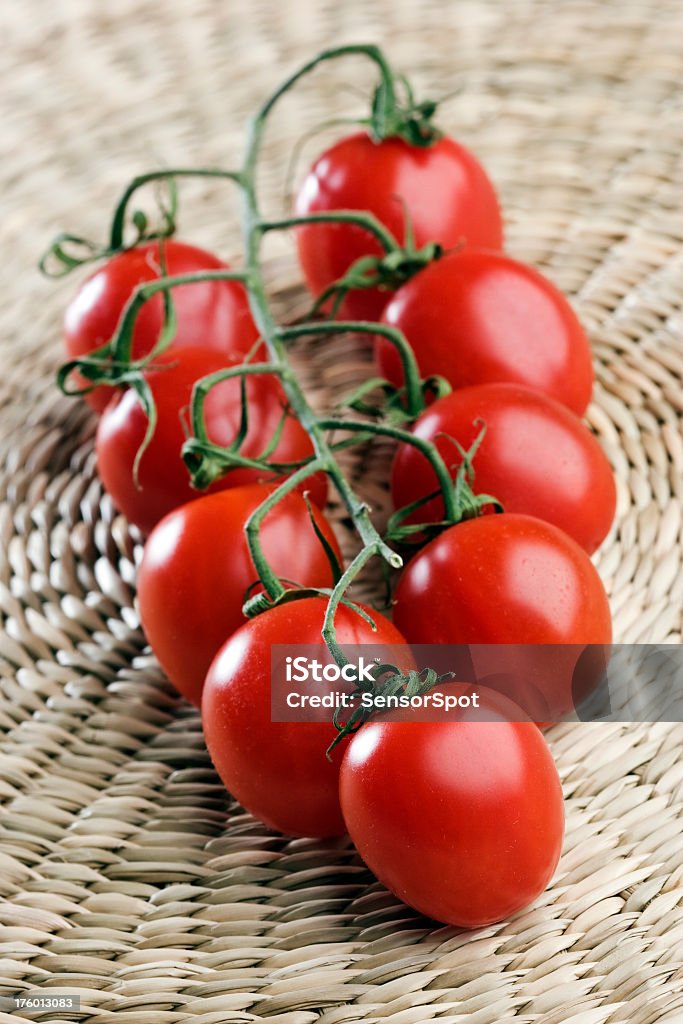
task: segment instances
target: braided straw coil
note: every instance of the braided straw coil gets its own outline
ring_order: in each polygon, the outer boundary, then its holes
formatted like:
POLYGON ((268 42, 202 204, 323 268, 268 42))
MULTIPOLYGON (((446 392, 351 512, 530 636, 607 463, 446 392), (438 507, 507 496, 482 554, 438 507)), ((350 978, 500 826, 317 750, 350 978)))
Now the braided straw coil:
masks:
MULTIPOLYGON (((566 725, 549 733, 566 792, 568 821, 564 854, 554 882, 532 907, 501 924, 471 934, 444 928, 409 911, 372 879, 346 842, 291 841, 269 833, 231 802, 210 767, 196 712, 175 696, 145 647, 133 602, 140 539, 115 512, 94 474, 91 414, 53 388, 61 314, 75 283, 49 284, 33 269, 44 243, 61 227, 100 239, 108 211, 127 179, 151 166, 237 164, 246 116, 286 72, 324 46, 343 41, 378 40, 424 95, 446 95, 441 122, 483 158, 505 202, 508 250, 540 267, 572 298, 592 338, 598 380, 588 419, 613 463, 619 486, 618 520, 596 560, 611 597, 617 640, 680 642, 682 597, 683 223, 683 7, 679 0, 423 0, 237 2, 121 0, 114 5, 75 0, 28 0, 5 8, 0 170, 5 278, 1 302, 0 503, 0 687, 0 994, 38 990, 81 994, 80 1012, 0 1011, 0 1022, 28 1019, 157 1024, 424 1022, 483 1024, 645 1024, 683 1021, 683 766, 679 725, 566 725)), ((268 137, 262 187, 277 207, 291 146, 310 126, 364 107, 356 92, 370 82, 366 67, 352 61, 320 74, 283 105, 268 137)), ((234 199, 227 186, 189 187, 182 192, 181 236, 239 259, 234 199)), ((328 404, 368 373, 367 348, 354 338, 299 350, 299 363, 317 401, 328 404)), ((290 244, 285 238, 270 254, 269 269, 278 310, 289 317, 304 307, 290 244)), ((387 448, 379 445, 347 463, 373 505, 384 508, 387 448)), ((305 161, 325 142, 325 135, 305 148, 305 161)), ((352 540, 338 513, 339 532, 348 549, 352 540)))

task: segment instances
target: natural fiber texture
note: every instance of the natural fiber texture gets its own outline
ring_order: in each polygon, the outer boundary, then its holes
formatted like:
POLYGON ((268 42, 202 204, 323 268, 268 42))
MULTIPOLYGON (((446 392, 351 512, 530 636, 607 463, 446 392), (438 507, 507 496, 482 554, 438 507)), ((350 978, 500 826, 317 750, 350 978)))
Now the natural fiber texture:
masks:
MULTIPOLYGON (((247 112, 286 72, 321 47, 344 40, 376 40, 430 94, 458 93, 443 107, 442 123, 481 155, 500 189, 508 221, 508 249, 546 271, 574 299, 593 341, 599 379, 589 417, 619 476, 619 514, 597 563, 610 592, 618 640, 681 641, 683 280, 683 8, 679 0, 497 0, 310 3, 305 0, 257 0, 250 4, 195 2, 27 0, 5 6, 0 227, 6 271, 0 310, 2 333, 0 504, 1 724, 0 993, 48 986, 82 994, 81 1021, 162 1024, 266 1021, 293 1024, 356 1021, 585 1024, 683 1021, 683 770, 680 726, 563 726, 550 735, 568 797, 565 853, 554 883, 532 908, 503 924, 472 934, 439 927, 407 910, 372 879, 345 842, 288 841, 266 831, 231 804, 209 764, 196 713, 175 697, 145 649, 134 609, 136 539, 102 493, 94 472, 91 415, 53 390, 61 312, 75 284, 50 285, 33 270, 42 247, 60 227, 102 238, 108 212, 126 179, 150 165, 235 163, 247 112)), ((351 62, 318 76, 275 119, 264 186, 278 200, 287 152, 306 128, 364 104, 339 83, 367 83, 367 71, 351 62)), ((228 187, 185 190, 184 236, 234 257, 240 252, 228 187)), ((351 340, 309 349, 303 368, 321 401, 329 401, 368 372, 365 347, 351 340)), ((374 505, 383 506, 387 449, 378 448, 350 465, 374 505)), ((280 308, 291 316, 301 299, 293 260, 280 245, 273 267, 280 308)), ((0 1018, 62 1020, 50 1011, 0 1018)))

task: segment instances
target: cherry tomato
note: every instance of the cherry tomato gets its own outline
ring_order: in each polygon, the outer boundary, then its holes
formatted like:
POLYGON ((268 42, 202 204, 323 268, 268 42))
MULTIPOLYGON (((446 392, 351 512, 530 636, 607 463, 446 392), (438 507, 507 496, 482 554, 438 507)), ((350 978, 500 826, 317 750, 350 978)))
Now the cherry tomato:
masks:
MULTIPOLYGON (((172 683, 185 696, 199 706, 206 671, 219 647, 245 620, 241 611, 248 589, 258 580, 243 529, 248 518, 273 489, 257 483, 202 497, 173 511, 158 524, 147 539, 138 576, 138 598, 141 621, 147 640, 172 683)), ((276 573, 285 581, 293 581, 305 587, 330 587, 333 581, 330 565, 312 525, 304 498, 294 491, 277 504, 264 520, 261 536, 263 552, 276 573)), ((341 556, 331 527, 323 514, 313 506, 316 524, 340 560, 341 556)))
MULTIPOLYGON (((223 646, 209 669, 202 699, 202 723, 209 752, 223 783, 245 808, 270 827, 287 834, 318 837, 343 834, 346 830, 339 805, 338 786, 339 765, 346 740, 336 747, 329 762, 324 753, 336 735, 329 710, 320 709, 317 721, 272 722, 271 712, 271 649, 274 644, 299 645, 320 644, 326 599, 312 597, 273 608, 247 623, 223 646)), ((406 645, 403 637, 386 618, 367 608, 377 627, 376 632, 357 612, 341 605, 335 619, 338 640, 343 644, 406 645)), ((299 691, 310 689, 321 696, 341 688, 337 682, 298 683, 299 691)), ((403 660, 412 668, 408 647, 403 660)))
MULTIPOLYGON (((502 691, 514 699, 536 722, 554 722, 572 712, 600 678, 594 670, 604 663, 604 652, 611 642, 611 618, 608 600, 600 577, 585 551, 559 528, 531 516, 509 513, 468 520, 446 530, 419 552, 402 573, 395 593, 394 622, 412 644, 471 645, 477 680, 501 676, 502 691)), ((454 668, 448 659, 458 654, 445 646, 441 655, 437 646, 435 667, 439 672, 454 668)))
MULTIPOLYGON (((505 381, 526 385, 547 394, 582 416, 591 398, 593 375, 590 345, 574 311, 562 293, 537 270, 497 252, 465 251, 447 255, 426 267, 397 291, 383 312, 382 321, 402 330, 413 348, 423 376, 443 375, 454 388, 505 381)), ((395 350, 386 339, 377 338, 376 351, 380 372, 395 384, 402 383, 402 368, 395 350)))
MULTIPOLYGON (((101 416, 96 439, 98 472, 115 505, 146 533, 166 514, 178 506, 197 498, 201 493, 191 486, 189 473, 181 457, 181 448, 186 437, 183 420, 189 406, 194 383, 206 375, 225 368, 227 357, 209 349, 193 347, 182 349, 176 348, 163 354, 145 374, 152 392, 158 416, 153 437, 140 460, 137 483, 133 471, 136 455, 144 439, 148 421, 137 394, 131 388, 114 397, 101 416)), ((246 388, 249 416, 248 432, 240 451, 244 456, 259 456, 276 432, 286 404, 285 396, 277 380, 272 375, 255 375, 247 378, 246 388)), ((239 431, 241 411, 240 380, 230 379, 215 386, 206 398, 205 417, 210 440, 224 447, 234 440, 239 431)), ((309 437, 296 419, 288 414, 272 459, 286 463, 305 458, 313 453, 309 437)), ((207 489, 209 493, 244 484, 272 480, 273 476, 254 468, 242 467, 230 471, 207 489)), ((325 474, 316 474, 302 484, 301 489, 310 491, 317 504, 324 505, 328 491, 325 474)))
POLYGON ((417 554, 401 575, 395 595, 394 621, 410 642, 421 643, 525 644, 610 643, 611 621, 607 597, 598 573, 583 549, 557 527, 530 516, 513 513, 476 518, 447 529, 417 554))
MULTIPOLYGON (((495 496, 508 512, 526 513, 551 522, 573 537, 590 554, 604 540, 615 514, 616 490, 610 465, 599 444, 583 423, 563 406, 539 392, 515 384, 501 383, 459 389, 434 402, 416 421, 412 433, 434 443, 455 477, 462 460, 457 448, 448 438, 454 438, 465 451, 469 450, 485 423, 486 431, 473 459, 474 492, 495 496)), ((397 509, 438 490, 437 479, 427 459, 415 448, 405 443, 399 447, 392 468, 391 486, 394 503, 397 509)), ((408 522, 434 522, 443 518, 443 500, 435 497, 409 517, 408 522)))
MULTIPOLYGON (((363 860, 394 894, 422 913, 447 924, 473 928, 495 923, 530 904, 546 887, 558 863, 565 826, 561 786, 550 750, 538 729, 531 722, 506 720, 506 714, 497 712, 502 698, 477 687, 482 711, 458 710, 448 722, 383 721, 381 716, 365 724, 350 740, 340 771, 340 800, 347 829, 363 860)), ((467 687, 450 685, 443 690, 465 692, 467 687)))
MULTIPOLYGON (((296 199, 296 213, 300 216, 335 210, 365 210, 375 215, 402 244, 405 240, 406 216, 411 221, 416 247, 438 241, 446 249, 466 243, 474 247, 499 248, 502 244, 502 218, 495 190, 481 165, 467 148, 444 136, 428 148, 414 147, 397 137, 374 143, 366 132, 359 132, 342 139, 320 156, 305 179, 296 199)), ((363 256, 383 254, 380 244, 362 228, 346 224, 313 224, 297 228, 298 255, 309 287, 316 296, 345 273, 351 264, 363 256)), ((377 320, 391 293, 375 289, 351 291, 341 308, 344 315, 354 319, 377 320)))
MULTIPOLYGON (((137 285, 155 280, 161 276, 160 245, 154 241, 120 253, 110 259, 85 281, 67 308, 64 326, 65 349, 70 360, 89 354, 112 338, 122 313, 137 285)), ((215 349, 223 354, 243 357, 252 348, 258 333, 250 313, 245 289, 240 282, 214 281, 181 286, 173 289, 172 297, 178 327, 171 346, 201 345, 215 349)), ((169 238, 163 243, 167 275, 172 276, 209 270, 227 269, 227 265, 212 254, 194 246, 169 238)), ((132 355, 139 359, 152 350, 159 339, 164 319, 163 297, 155 296, 141 307, 134 331, 132 355)), ((111 398, 111 389, 101 386, 84 396, 94 409, 101 411, 111 398)))

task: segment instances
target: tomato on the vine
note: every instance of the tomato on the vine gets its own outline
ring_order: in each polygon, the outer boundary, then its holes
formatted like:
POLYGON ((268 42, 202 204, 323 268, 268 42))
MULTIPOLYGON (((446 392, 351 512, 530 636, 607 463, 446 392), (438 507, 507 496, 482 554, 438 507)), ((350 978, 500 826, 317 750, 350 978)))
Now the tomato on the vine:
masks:
MULTIPOLYGON (((96 444, 98 472, 115 506, 146 533, 166 514, 177 507, 200 496, 200 492, 192 487, 188 470, 180 454, 186 435, 184 425, 195 381, 240 362, 210 349, 193 347, 173 349, 158 357, 144 374, 151 390, 157 413, 154 435, 139 461, 137 480, 134 475, 134 463, 147 429, 148 419, 136 392, 131 388, 114 397, 103 413, 98 425, 96 444)), ((239 452, 250 459, 259 456, 276 433, 286 408, 286 397, 275 376, 258 374, 246 377, 246 394, 248 410, 248 431, 239 452)), ((210 441, 220 446, 228 446, 238 435, 242 408, 240 380, 233 378, 218 383, 208 394, 205 405, 205 420, 210 441)), ((313 451, 309 437, 295 417, 287 412, 271 461, 293 463, 311 456, 313 451)), ((252 467, 240 467, 231 470, 207 489, 209 493, 244 484, 274 480, 274 474, 252 467)), ((316 474, 301 484, 301 490, 308 490, 318 505, 324 505, 328 491, 325 474, 316 474)))
MULTIPOLYGON (((220 777, 228 789, 249 812, 273 829, 292 835, 319 837, 343 834, 346 830, 339 805, 338 775, 345 739, 332 752, 330 762, 325 753, 336 734, 329 710, 307 711, 300 721, 273 721, 271 710, 271 651, 273 645, 320 645, 326 599, 312 597, 280 605, 255 617, 236 632, 219 651, 208 672, 202 699, 202 723, 209 752, 220 777)), ((392 645, 392 662, 403 661, 402 668, 414 667, 405 639, 389 621, 371 609, 363 609, 375 621, 375 630, 354 610, 342 605, 334 616, 338 643, 356 645, 392 645)), ((314 683, 316 695, 323 696, 339 689, 339 684, 324 681, 314 683)), ((333 664, 330 654, 320 664, 333 664)))
POLYGON ((602 643, 611 641, 611 621, 606 591, 592 562, 578 544, 557 527, 528 515, 505 513, 466 521, 449 528, 424 547, 404 569, 395 592, 394 621, 410 642, 421 643, 523 644, 602 643))
MULTIPOLYGON (((595 437, 567 408, 539 392, 515 384, 503 383, 461 388, 434 402, 415 422, 412 433, 435 444, 455 478, 463 459, 452 438, 467 452, 485 427, 485 432, 473 458, 474 493, 493 495, 503 506, 506 512, 525 513, 551 522, 573 537, 590 555, 605 538, 615 514, 616 490, 610 464, 595 437)), ((438 490, 437 479, 427 458, 410 444, 401 444, 392 465, 391 486, 394 505, 398 509, 438 490)), ((443 518, 443 502, 440 496, 430 500, 409 516, 406 522, 434 522, 443 518)))
MULTIPOLYGON (((442 137, 427 147, 417 147, 397 137, 374 142, 366 132, 357 132, 337 142, 317 159, 298 192, 295 212, 300 216, 330 211, 359 210, 371 212, 403 244, 406 240, 406 224, 409 220, 417 249, 436 241, 446 249, 465 244, 474 247, 499 248, 502 244, 502 219, 496 193, 484 169, 470 151, 449 137, 442 137)), ((311 292, 316 296, 340 277, 361 257, 382 255, 381 245, 371 234, 356 225, 337 223, 317 223, 297 227, 297 244, 301 265, 311 292)), ((341 311, 352 319, 377 320, 392 293, 375 288, 348 292, 341 311)))
MULTIPOLYGON (((401 575, 395 594, 394 622, 411 644, 471 645, 477 678, 504 675, 504 691, 538 722, 553 722, 573 712, 599 681, 612 634, 610 608, 603 584, 587 553, 558 527, 527 515, 507 513, 467 520, 442 532, 412 559, 401 575)), ((451 664, 441 663, 439 670, 453 668, 451 664)), ((448 647, 444 647, 443 658, 448 662, 448 647)))
MULTIPOLYGON (((241 609, 246 597, 264 588, 250 589, 258 581, 244 529, 247 520, 274 488, 256 484, 218 492, 181 506, 165 517, 148 537, 138 575, 138 599, 141 622, 148 641, 171 682, 185 696, 198 705, 208 666, 221 645, 246 620, 241 609)), ((330 588, 334 580, 330 564, 312 524, 306 502, 298 492, 287 494, 265 517, 260 535, 264 554, 275 573, 284 580, 306 587, 330 588)), ((341 562, 341 555, 332 529, 322 512, 312 505, 316 525, 341 562)))
MULTIPOLYGON (((64 325, 64 340, 68 359, 75 359, 88 355, 113 337, 124 309, 138 285, 156 280, 162 276, 161 246, 168 276, 227 269, 227 265, 210 252, 171 238, 162 243, 151 242, 123 251, 109 259, 84 282, 67 308, 64 325)), ((224 355, 244 357, 256 341, 258 332, 251 316, 244 286, 237 281, 207 281, 175 287, 171 292, 177 328, 171 347, 195 345, 213 348, 224 355)), ((159 340, 164 320, 164 305, 162 295, 156 295, 142 306, 136 321, 133 337, 132 356, 140 359, 152 350, 159 340)), ((101 385, 84 396, 92 407, 101 412, 111 398, 111 389, 101 385)), ((82 385, 87 382, 75 375, 75 382, 82 385)))
MULTIPOLYGON (((365 724, 350 740, 340 771, 340 802, 349 834, 366 864, 393 893, 422 913, 447 924, 473 928, 495 923, 530 904, 547 886, 559 860, 564 828, 563 794, 554 761, 542 734, 531 721, 508 721, 501 698, 477 686, 481 710, 457 710, 447 722, 384 721, 381 716, 365 724)), ((450 684, 443 691, 467 692, 467 687, 450 684)))
MULTIPOLYGON (((427 266, 399 289, 384 310, 381 321, 402 331, 411 345, 423 376, 441 375, 455 388, 495 382, 512 382, 540 390, 582 416, 591 398, 593 378, 590 344, 573 309, 563 294, 538 271, 499 252, 467 250, 448 254, 427 266)), ((403 372, 396 350, 385 338, 376 339, 376 353, 380 372, 396 385, 403 382, 403 372)))

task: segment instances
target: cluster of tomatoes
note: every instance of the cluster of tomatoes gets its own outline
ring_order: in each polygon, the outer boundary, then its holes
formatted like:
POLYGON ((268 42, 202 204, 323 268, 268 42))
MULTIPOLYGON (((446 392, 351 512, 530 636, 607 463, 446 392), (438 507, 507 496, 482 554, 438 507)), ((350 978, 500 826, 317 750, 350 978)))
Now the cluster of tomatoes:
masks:
MULTIPOLYGON (((201 708, 206 739, 214 764, 230 792, 266 825, 289 834, 320 837, 349 833, 365 861, 391 890, 413 907, 444 922, 473 927, 499 920, 531 902, 547 884, 559 859, 564 819, 559 777, 541 730, 530 720, 513 721, 495 693, 482 691, 483 712, 460 711, 445 722, 371 720, 324 757, 335 731, 330 721, 289 723, 271 721, 271 646, 319 643, 326 601, 321 595, 280 604, 246 621, 242 603, 257 579, 243 527, 275 484, 256 466, 243 465, 212 484, 201 497, 192 489, 180 451, 187 434, 186 412, 196 380, 244 360, 259 341, 244 288, 239 282, 213 280, 176 287, 173 295, 176 329, 171 346, 144 370, 156 411, 155 433, 140 457, 148 420, 134 387, 115 394, 100 386, 86 396, 100 414, 96 444, 99 473, 116 506, 147 535, 138 581, 139 612, 148 641, 175 687, 201 708)), ((478 438, 473 489, 495 497, 502 507, 441 530, 411 557, 394 593, 393 621, 367 608, 374 625, 342 603, 335 621, 339 644, 390 644, 401 669, 413 666, 410 644, 610 644, 611 624, 606 593, 589 557, 606 535, 614 515, 615 491, 610 466, 581 418, 591 397, 593 376, 589 343, 567 300, 546 278, 502 252, 502 221, 496 194, 483 168, 466 148, 441 135, 422 147, 397 137, 378 140, 362 130, 333 145, 315 162, 297 196, 297 218, 337 210, 368 210, 399 240, 416 248, 438 242, 438 256, 397 287, 352 288, 344 293, 340 311, 347 319, 378 322, 400 329, 413 349, 422 377, 444 377, 453 390, 432 402, 411 427, 418 437, 434 442, 454 479, 478 438)), ((111 338, 134 288, 158 277, 221 268, 216 256, 169 238, 116 254, 84 284, 67 311, 66 344, 70 359, 83 357, 111 338)), ((287 495, 267 513, 261 534, 262 549, 276 574, 290 585, 319 590, 333 586, 333 569, 318 535, 342 559, 324 511, 328 480, 320 474, 287 495)), ((248 423, 241 454, 257 459, 265 450, 276 463, 298 465, 312 454, 311 439, 289 409, 279 381, 264 373, 246 378, 248 423)), ((300 264, 314 296, 344 277, 357 259, 383 255, 376 239, 356 224, 315 221, 296 226, 300 264)), ((390 471, 394 507, 415 506, 406 524, 441 524, 445 511, 433 468, 417 447, 400 444, 390 471)), ((244 428, 241 384, 232 378, 213 387, 204 409, 208 438, 217 445, 229 445, 244 428)), ((165 314, 159 295, 145 304, 136 323, 132 355, 139 359, 157 345, 165 314)), ((381 376, 400 387, 403 367, 388 340, 378 337, 374 352, 381 376)))

